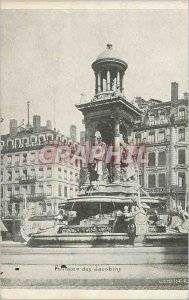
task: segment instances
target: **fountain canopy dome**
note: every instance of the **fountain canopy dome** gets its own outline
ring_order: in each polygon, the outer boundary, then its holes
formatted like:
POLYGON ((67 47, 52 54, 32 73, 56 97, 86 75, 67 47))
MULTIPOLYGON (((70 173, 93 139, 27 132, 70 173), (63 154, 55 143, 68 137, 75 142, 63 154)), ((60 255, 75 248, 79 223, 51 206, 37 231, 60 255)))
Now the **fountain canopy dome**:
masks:
POLYGON ((97 59, 93 62, 92 66, 93 70, 95 70, 97 65, 99 65, 99 63, 110 62, 118 63, 121 64, 124 71, 127 69, 127 64, 121 56, 115 49, 114 51, 112 44, 107 44, 106 49, 97 56, 97 59))

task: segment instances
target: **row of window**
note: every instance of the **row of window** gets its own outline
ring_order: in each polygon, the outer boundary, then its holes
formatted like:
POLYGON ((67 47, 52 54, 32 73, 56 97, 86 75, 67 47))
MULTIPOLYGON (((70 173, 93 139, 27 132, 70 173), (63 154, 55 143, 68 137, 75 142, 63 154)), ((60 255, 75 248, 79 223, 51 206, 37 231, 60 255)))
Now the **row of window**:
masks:
MULTIPOLYGON (((69 189, 69 190, 68 192, 68 187, 64 186, 63 186, 59 184, 58 187, 58 195, 59 197, 63 197, 68 198, 68 197, 73 198, 74 196, 74 190, 71 186, 69 189)), ((75 190, 75 194, 77 195, 78 191, 77 187, 75 190)))
MULTIPOLYGON (((156 179, 156 174, 149 174, 148 177, 148 188, 162 187, 166 187, 166 175, 165 173, 161 173, 157 175, 158 178, 157 177, 156 179), (157 181, 158 180, 158 183, 157 181)), ((186 183, 186 174, 183 172, 179 172, 178 175, 178 187, 185 187, 186 183)))
POLYGON ((149 167, 158 165, 159 166, 165 166, 166 164, 166 152, 164 151, 160 151, 162 152, 158 152, 158 161, 156 164, 156 154, 157 153, 153 152, 148 153, 148 165, 149 167))
POLYGON ((149 125, 155 125, 155 123, 158 124, 165 124, 167 121, 166 117, 164 113, 160 113, 160 114, 156 120, 155 115, 149 115, 149 125))
MULTIPOLYGON (((41 179, 45 177, 48 178, 52 178, 52 168, 48 167, 46 170, 46 172, 44 175, 44 168, 39 168, 38 171, 38 178, 41 179)), ((23 169, 23 173, 22 179, 27 179, 32 177, 36 177, 36 169, 32 169, 28 170, 29 169, 23 169)), ((65 168, 63 173, 62 168, 58 168, 58 178, 62 179, 63 177, 66 181, 68 178, 68 172, 65 168)), ((78 175, 80 175, 76 172, 75 174, 73 171, 70 171, 69 174, 70 175, 69 177, 70 181, 74 181, 78 183, 78 175)), ((5 181, 12 181, 13 179, 13 171, 11 170, 7 170, 6 175, 5 181)), ((16 181, 20 179, 20 173, 21 173, 19 169, 15 170, 14 171, 14 180, 16 181)), ((1 171, 1 181, 3 181, 3 171, 1 171)))
POLYGON ((17 216, 23 209, 23 205, 19 203, 11 204, 13 203, 8 203, 8 208, 7 206, 8 214, 6 211, 5 215, 8 216, 12 216, 13 214, 13 205, 14 207, 14 215, 17 216))
MULTIPOLYGON (((34 163, 35 161, 35 152, 28 153, 26 151, 25 153, 12 155, 11 154, 7 155, 6 162, 7 165, 13 165, 11 164, 19 165, 21 163, 28 163, 26 162, 34 163)), ((1 163, 3 166, 3 158, 4 158, 2 154, 1 156, 1 163)))
MULTIPOLYGON (((152 125, 164 124, 166 122, 166 118, 164 113, 161 113, 158 117, 157 119, 155 115, 156 114, 150 114, 149 117, 149 125, 154 126, 152 125)), ((181 119, 185 119, 186 117, 186 109, 184 107, 180 107, 178 111, 178 117, 181 119)))
MULTIPOLYGON (((7 142, 7 147, 10 149, 14 148, 18 148, 35 144, 44 144, 44 142, 48 142, 46 143, 53 142, 57 142, 59 143, 71 145, 73 142, 68 138, 63 137, 59 136, 55 136, 52 134, 48 134, 50 135, 43 135, 30 137, 26 137, 21 139, 9 140, 7 142)), ((5 141, 1 141, 1 146, 3 147, 5 143, 3 142, 5 141)))
MULTIPOLYGON (((58 178, 64 178, 66 181, 68 178, 68 173, 66 169, 64 169, 64 173, 62 169, 63 168, 58 168, 58 178)), ((70 171, 69 175, 70 174, 69 180, 71 181, 75 181, 74 180, 78 183, 79 179, 79 173, 76 172, 75 174, 73 171, 70 171)))
MULTIPOLYGON (((30 152, 32 153, 26 152, 19 154, 11 155, 13 154, 8 154, 6 158, 4 159, 3 155, 1 155, 1 165, 6 164, 4 165, 10 166, 14 165, 31 164, 40 164, 44 162, 45 165, 53 163, 61 163, 66 165, 71 164, 71 154, 66 156, 63 158, 57 156, 57 152, 55 152, 51 149, 52 150, 47 150, 43 155, 45 156, 41 158, 39 153, 35 152, 30 152), (42 160, 43 158, 44 160, 44 161, 42 160), (58 160, 58 161, 55 160, 59 159, 58 160)), ((81 161, 79 159, 75 159, 73 164, 71 165, 76 165, 74 166, 79 167, 81 165, 81 161)))
MULTIPOLYGON (((48 196, 52 196, 52 185, 48 185, 44 187, 43 185, 39 185, 36 190, 36 186, 34 185, 30 185, 30 191, 28 186, 22 186, 22 188, 19 186, 15 186, 14 188, 10 187, 7 188, 7 195, 8 199, 11 195, 17 195, 21 194, 25 195, 29 194, 34 195, 37 193, 38 194, 44 194, 44 193, 48 196)), ((77 194, 78 190, 78 188, 74 188, 72 187, 68 188, 67 186, 62 186, 60 183, 58 186, 58 196, 67 198, 68 197, 72 198, 74 195, 74 189, 76 194, 77 194)), ((4 198, 4 190, 2 186, 1 189, 1 198, 4 198)))
MULTIPOLYGON (((35 214, 38 215, 50 215, 57 214, 58 208, 56 203, 48 203, 44 202, 42 203, 35 203, 35 214)), ((21 203, 8 203, 7 207, 7 211, 5 213, 6 216, 16 216, 21 212, 23 211, 23 204, 21 203)))
MULTIPOLYGON (((161 166, 165 166, 167 162, 166 161, 166 152, 164 151, 160 152, 158 152, 157 163, 156 160, 156 154, 157 153, 153 152, 148 153, 148 166, 157 166, 155 165, 161 166)), ((186 153, 185 149, 181 148, 183 149, 178 149, 178 156, 177 160, 178 164, 185 164, 186 162, 186 153)))
MULTIPOLYGON (((36 169, 30 169, 32 170, 24 169, 23 168, 22 179, 28 179, 32 177, 36 177, 36 169)), ((6 175, 7 175, 6 178, 4 178, 5 181, 12 181, 13 179, 13 171, 11 170, 7 170, 6 175)), ((20 179, 20 173, 21 173, 19 169, 18 170, 14 170, 14 180, 16 181, 20 179)), ((46 178, 52 178, 52 168, 47 168, 46 171, 46 178)), ((38 174, 38 178, 44 178, 44 173, 43 168, 39 168, 38 174)), ((3 181, 3 171, 1 171, 1 180, 3 181)))
MULTIPOLYGON (((166 136, 165 131, 163 131, 158 133, 158 138, 157 143, 163 143, 167 141, 169 141, 169 136, 166 136)), ((155 134, 155 132, 150 132, 148 136, 148 140, 145 140, 146 143, 152 144, 156 143, 155 134)), ((135 142, 138 146, 139 145, 142 143, 142 137, 141 133, 137 133, 136 135, 135 133, 135 142)))
POLYGON ((153 188, 158 186, 159 187, 166 187, 166 174, 164 173, 160 174, 158 174, 158 183, 156 186, 156 175, 154 174, 149 174, 148 177, 148 188, 153 188))
MULTIPOLYGON (((145 142, 148 142, 150 144, 159 143, 163 143, 169 141, 170 139, 169 135, 166 135, 166 133, 164 130, 160 131, 159 130, 158 136, 156 141, 155 132, 150 132, 148 136, 148 141, 145 142)), ((185 141, 185 128, 179 128, 178 133, 178 141, 181 142, 181 141, 185 141)), ((142 143, 142 140, 141 133, 137 133, 136 135, 135 133, 135 141, 137 145, 138 145, 142 143)))
MULTIPOLYGON (((52 194, 52 185, 49 185, 49 184, 45 187, 45 189, 43 185, 39 185, 36 190, 36 186, 35 185, 31 185, 29 189, 29 187, 25 185, 21 187, 22 186, 9 187, 7 189, 7 197, 10 197, 12 195, 17 195, 21 194, 25 195, 28 194, 35 195, 37 192, 37 194, 41 194, 45 193, 47 196, 51 196, 52 194)), ((3 187, 1 187, 1 195, 3 198, 3 187)))

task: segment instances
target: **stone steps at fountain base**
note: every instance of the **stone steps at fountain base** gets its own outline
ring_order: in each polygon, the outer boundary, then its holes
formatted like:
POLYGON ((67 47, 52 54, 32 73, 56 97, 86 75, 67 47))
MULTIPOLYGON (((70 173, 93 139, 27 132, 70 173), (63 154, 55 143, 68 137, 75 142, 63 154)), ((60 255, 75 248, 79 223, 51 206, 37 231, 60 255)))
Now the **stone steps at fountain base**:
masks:
POLYGON ((153 247, 141 246, 135 247, 129 246, 113 248, 41 248, 32 248, 25 246, 25 247, 13 250, 9 255, 8 251, 4 249, 2 256, 2 265, 11 265, 15 264, 22 265, 28 264, 37 265, 60 265, 64 264, 69 265, 76 265, 81 263, 88 265, 92 264, 107 265, 123 265, 168 264, 187 264, 188 260, 188 247, 153 247))
MULTIPOLYGON (((63 234, 50 235, 42 234, 36 234, 32 236, 28 243, 29 246, 34 247, 55 247, 72 248, 77 247, 81 248, 86 247, 96 248, 101 247, 111 247, 115 248, 125 246, 129 246, 129 239, 127 234, 111 233, 98 234, 92 233, 83 233, 85 234, 80 233, 76 234, 77 233, 65 233, 63 234)), ((145 236, 139 236, 135 238, 135 247, 139 246, 154 247, 188 247, 188 234, 172 233, 153 233, 145 236)))

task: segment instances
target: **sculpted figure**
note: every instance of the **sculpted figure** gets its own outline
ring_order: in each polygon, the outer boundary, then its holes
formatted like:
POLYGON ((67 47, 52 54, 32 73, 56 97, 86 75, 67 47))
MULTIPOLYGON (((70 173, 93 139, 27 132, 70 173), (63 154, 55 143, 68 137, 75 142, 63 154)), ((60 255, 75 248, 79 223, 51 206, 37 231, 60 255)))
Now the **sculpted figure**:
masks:
POLYGON ((169 228, 171 228, 181 233, 187 233, 188 231, 188 214, 187 212, 183 210, 181 206, 176 207, 178 208, 172 210, 169 214, 168 219, 168 224, 169 228))
POLYGON ((134 151, 133 141, 132 137, 128 137, 128 143, 126 147, 124 147, 121 156, 121 167, 125 172, 126 180, 129 181, 135 182, 137 181, 137 177, 135 163, 135 158, 133 149, 134 151))
POLYGON ((95 164, 95 172, 96 170, 98 177, 97 179, 98 181, 102 180, 103 175, 104 163, 106 156, 106 145, 102 140, 101 134, 98 130, 95 134, 96 139, 95 150, 94 158, 95 164))

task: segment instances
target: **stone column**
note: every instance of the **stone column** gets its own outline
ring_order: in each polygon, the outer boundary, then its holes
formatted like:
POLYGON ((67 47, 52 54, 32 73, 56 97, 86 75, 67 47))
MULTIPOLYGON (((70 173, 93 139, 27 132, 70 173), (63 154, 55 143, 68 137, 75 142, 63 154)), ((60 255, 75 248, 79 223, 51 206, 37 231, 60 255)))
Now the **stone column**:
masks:
POLYGON ((104 91, 103 82, 103 77, 101 75, 101 91, 103 92, 104 91))
POLYGON ((85 149, 86 161, 85 166, 83 166, 84 171, 86 176, 84 177, 86 178, 85 185, 88 186, 90 184, 89 177, 88 165, 87 164, 89 160, 90 156, 91 149, 91 145, 92 147, 90 137, 91 133, 90 126, 89 122, 86 122, 85 125, 85 149))
POLYGON ((124 91, 123 85, 123 81, 124 73, 121 73, 120 78, 120 90, 122 94, 124 91))
POLYGON ((98 78, 98 92, 101 92, 101 74, 99 71, 97 76, 98 78))
MULTIPOLYGON (((175 146, 177 142, 177 138, 176 140, 177 135, 176 132, 177 132, 177 128, 176 127, 172 125, 170 129, 170 146, 169 165, 169 186, 171 190, 172 188, 172 187, 177 185, 177 175, 176 171, 177 159, 177 150, 175 146)), ((173 207, 176 203, 177 202, 172 200, 176 199, 176 197, 175 193, 171 193, 169 198, 168 207, 169 208, 173 208, 173 207)))
POLYGON ((173 126, 172 125, 170 132, 170 146, 171 144, 170 153, 170 186, 175 186, 177 183, 176 173, 175 168, 177 164, 177 150, 175 146, 177 141, 176 138, 176 134, 177 128, 173 126))
POLYGON ((120 92, 120 73, 118 70, 117 74, 116 83, 116 87, 120 92), (119 87, 119 88, 118 89, 118 87, 119 87))
POLYGON ((98 73, 95 73, 95 94, 97 94, 98 90, 98 73))
POLYGON ((106 86, 106 90, 109 91, 110 91, 110 72, 108 69, 107 73, 107 77, 106 86))
POLYGON ((16 212, 15 207, 15 203, 12 203, 12 215, 15 216, 16 212))
POLYGON ((4 201, 4 216, 7 216, 8 214, 8 202, 6 201, 4 201))
POLYGON ((115 122, 114 129, 115 130, 114 137, 114 154, 113 171, 113 182, 120 182, 120 130, 119 117, 115 118, 115 122))

